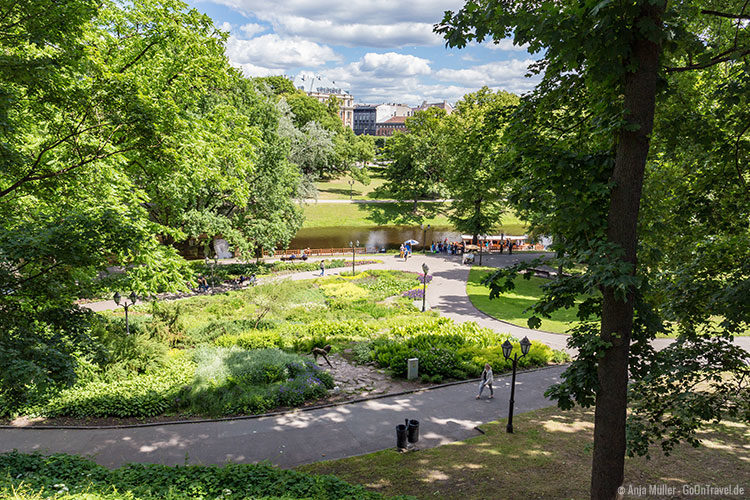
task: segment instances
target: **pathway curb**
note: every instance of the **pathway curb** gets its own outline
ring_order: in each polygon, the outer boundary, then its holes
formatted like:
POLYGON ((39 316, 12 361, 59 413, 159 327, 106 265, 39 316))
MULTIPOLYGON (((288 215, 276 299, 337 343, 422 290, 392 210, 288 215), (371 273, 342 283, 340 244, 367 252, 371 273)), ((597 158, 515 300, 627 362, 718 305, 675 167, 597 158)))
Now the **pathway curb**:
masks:
MULTIPOLYGON (((250 420, 305 412, 381 399, 425 392, 452 386, 464 384, 476 383, 479 378, 450 382, 433 386, 408 390, 395 393, 377 395, 345 401, 336 402, 319 405, 254 415, 247 415, 232 417, 223 417, 212 419, 200 419, 177 421, 154 422, 138 424, 128 424, 93 426, 55 425, 24 426, 0 425, 0 430, 97 430, 118 429, 139 428, 208 423, 217 422, 250 420)), ((571 363, 558 364, 524 370, 518 370, 516 375, 541 371, 569 365, 571 363)), ((506 372, 495 379, 507 376, 511 373, 506 372)))

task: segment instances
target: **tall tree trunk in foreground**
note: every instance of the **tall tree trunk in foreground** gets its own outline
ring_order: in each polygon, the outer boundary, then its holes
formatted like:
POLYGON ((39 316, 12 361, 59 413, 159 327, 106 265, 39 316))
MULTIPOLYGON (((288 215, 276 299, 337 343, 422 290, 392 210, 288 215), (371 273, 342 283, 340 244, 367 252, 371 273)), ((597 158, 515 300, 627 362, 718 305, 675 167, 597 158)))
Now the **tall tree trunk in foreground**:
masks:
MULTIPOLYGON (((649 140, 653 125, 657 79, 661 46, 645 38, 639 29, 632 45, 632 61, 638 65, 636 70, 626 76, 624 91, 624 108, 628 125, 620 131, 612 179, 615 183, 611 196, 608 219, 607 239, 624 249, 624 260, 632 264, 635 271, 637 238, 636 230, 645 166, 649 148, 649 140)), ((617 488, 623 484, 626 446, 625 430, 627 402, 628 356, 634 311, 632 293, 624 301, 617 298, 613 288, 604 288, 601 327, 602 338, 612 344, 598 364, 598 378, 600 386, 596 399, 594 442, 591 488, 591 499, 617 499, 617 488)), ((633 30, 644 20, 661 26, 661 17, 666 5, 666 1, 658 5, 643 4, 640 18, 636 19, 633 30)))

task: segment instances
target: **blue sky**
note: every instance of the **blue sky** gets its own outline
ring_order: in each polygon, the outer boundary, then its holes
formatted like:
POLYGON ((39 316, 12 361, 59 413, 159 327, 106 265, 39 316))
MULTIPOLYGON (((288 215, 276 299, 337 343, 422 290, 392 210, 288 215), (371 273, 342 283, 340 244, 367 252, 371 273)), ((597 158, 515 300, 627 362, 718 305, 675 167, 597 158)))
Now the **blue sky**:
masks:
POLYGON ((425 100, 432 102, 445 100, 454 103, 465 94, 484 86, 519 93, 530 90, 538 79, 525 78, 527 66, 535 59, 522 47, 515 47, 508 39, 498 43, 473 44, 463 49, 446 49, 443 40, 432 32, 433 25, 441 20, 445 10, 458 10, 465 2, 458 0, 187 0, 189 5, 211 16, 217 25, 230 33, 226 51, 230 61, 248 76, 288 75, 294 76, 303 72, 321 76, 350 91, 358 103, 395 102, 416 105, 425 100))

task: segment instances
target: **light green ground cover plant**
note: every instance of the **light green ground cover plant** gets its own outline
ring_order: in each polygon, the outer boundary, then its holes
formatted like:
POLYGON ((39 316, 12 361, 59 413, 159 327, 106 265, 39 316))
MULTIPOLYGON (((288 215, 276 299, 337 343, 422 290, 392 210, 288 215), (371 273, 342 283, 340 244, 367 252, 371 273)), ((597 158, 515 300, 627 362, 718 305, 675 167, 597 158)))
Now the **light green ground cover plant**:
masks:
MULTIPOLYGON (((532 315, 523 311, 535 303, 542 295, 542 285, 549 282, 549 279, 532 277, 528 280, 519 277, 514 282, 516 287, 510 292, 501 294, 498 298, 490 300, 489 295, 489 289, 480 282, 495 269, 487 267, 472 267, 467 284, 467 295, 475 307, 489 316, 523 327, 528 327, 527 320, 532 315)), ((551 318, 542 318, 541 330, 557 333, 566 333, 569 328, 578 324, 577 315, 577 307, 567 309, 560 309, 551 314, 551 318)))
MULTIPOLYGON (((132 500, 245 499, 266 500, 277 499, 352 500, 376 500, 386 497, 357 485, 349 484, 331 475, 317 475, 282 469, 265 464, 229 464, 221 466, 192 465, 177 467, 157 465, 129 464, 111 471, 85 458, 63 454, 45 455, 13 453, 0 455, 0 498, 11 498, 19 500, 39 500, 51 498, 58 500, 132 500)), ((414 497, 397 496, 392 498, 407 500, 414 497)))

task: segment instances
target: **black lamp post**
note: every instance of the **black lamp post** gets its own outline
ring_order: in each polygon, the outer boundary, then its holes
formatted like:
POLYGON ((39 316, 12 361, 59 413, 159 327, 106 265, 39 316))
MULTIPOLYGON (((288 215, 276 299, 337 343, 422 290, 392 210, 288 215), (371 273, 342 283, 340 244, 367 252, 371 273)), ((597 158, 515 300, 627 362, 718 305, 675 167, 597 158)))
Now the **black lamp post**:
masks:
POLYGON ((420 226, 423 232, 422 243, 423 241, 423 254, 426 254, 426 232, 428 232, 430 228, 430 224, 427 224, 426 229, 423 223, 420 226))
POLYGON ((526 336, 520 341, 521 353, 519 357, 517 352, 511 358, 511 354, 513 347, 510 341, 506 340, 502 345, 503 354, 506 359, 512 359, 512 379, 508 422, 506 428, 506 433, 513 433, 513 427, 512 423, 514 406, 514 393, 516 376, 517 362, 520 358, 528 354, 531 344, 531 343, 526 336))
POLYGON ((422 312, 425 312, 426 306, 426 289, 427 277, 429 269, 429 268, 426 263, 422 263, 423 277, 423 297, 422 312))
MULTIPOLYGON (((126 331, 128 335, 130 334, 129 329, 129 324, 128 311, 129 307, 136 304, 138 297, 134 291, 130 294, 129 298, 131 302, 129 304, 126 300, 122 305, 125 311, 126 327, 126 331)), ((119 306, 121 302, 122 298, 119 292, 115 292, 113 299, 117 306, 119 306)))
POLYGON ((218 258, 216 255, 213 260, 213 261, 207 256, 205 256, 204 261, 207 267, 210 267, 211 273, 211 286, 215 288, 215 275, 214 273, 216 264, 218 263, 218 258))
POLYGON ((348 182, 350 186, 350 200, 352 200, 353 192, 353 188, 354 180, 349 180, 348 182))
POLYGON ((352 249, 352 276, 356 275, 355 274, 355 248, 358 248, 360 245, 359 239, 358 241, 357 239, 356 244, 351 241, 350 240, 349 244, 352 249))

